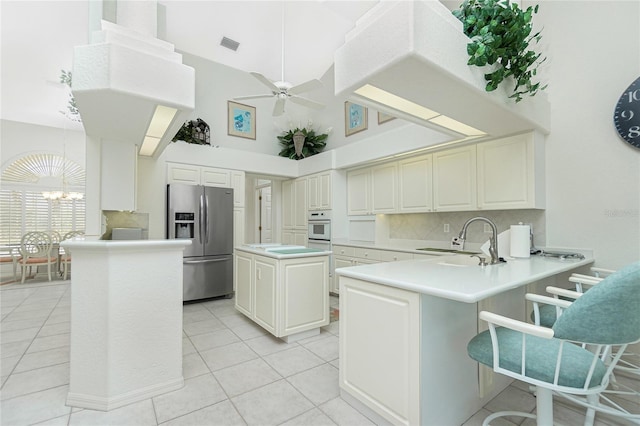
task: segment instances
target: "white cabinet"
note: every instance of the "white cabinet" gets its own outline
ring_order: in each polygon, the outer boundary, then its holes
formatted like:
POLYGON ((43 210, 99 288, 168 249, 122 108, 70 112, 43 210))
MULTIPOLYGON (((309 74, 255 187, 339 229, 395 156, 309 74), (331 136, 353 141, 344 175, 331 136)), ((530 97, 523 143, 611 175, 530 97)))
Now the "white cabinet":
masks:
POLYGON ((347 203, 348 215, 362 215, 371 214, 370 187, 370 169, 367 168, 350 171, 347 174, 347 203))
POLYGON ((381 213, 394 213, 397 209, 397 166, 395 162, 393 163, 388 163, 373 167, 349 171, 347 175, 347 206, 349 215, 367 215, 381 213))
POLYGON ((307 178, 301 178, 299 179, 289 180, 282 182, 282 242, 286 244, 307 245, 307 178))
POLYGON ((200 167, 201 171, 201 185, 207 186, 226 187, 231 187, 230 172, 229 170, 223 169, 214 168, 202 166, 200 167))
POLYGON ((174 163, 167 163, 167 183, 177 183, 197 185, 201 184, 201 167, 199 166, 174 163))
POLYGON ((371 206, 374 214, 381 213, 392 213, 397 211, 397 164, 394 162, 384 164, 377 166, 371 168, 371 206))
POLYGON ((362 401, 393 424, 414 425, 422 424, 420 414, 420 373, 421 369, 420 348, 421 339, 420 332, 420 294, 391 287, 343 277, 340 298, 340 316, 339 375, 340 387, 348 392, 354 397, 362 401), (385 374, 372 374, 375 370, 385 374))
POLYGON ((331 203, 331 172, 324 172, 318 174, 307 176, 308 188, 308 210, 327 210, 332 208, 331 203))
POLYGON ((101 150, 101 201, 100 208, 103 210, 112 210, 135 211, 137 204, 136 200, 137 194, 137 146, 127 143, 122 143, 114 141, 102 141, 101 150))
POLYGON ((456 211, 477 210, 476 165, 476 146, 472 145, 433 153, 433 195, 435 211, 456 211))
POLYGON ((234 281, 236 290, 235 301, 236 309, 277 337, 287 337, 324 326, 329 323, 329 285, 328 280, 329 256, 318 256, 298 258, 278 259, 246 252, 242 250, 236 250, 235 257, 234 281))
POLYGON ((400 213, 421 212, 428 212, 433 210, 432 181, 432 154, 409 158, 398 162, 398 174, 399 178, 398 203, 400 213))
POLYGON ((231 189, 232 187, 234 190, 234 207, 245 207, 245 172, 234 170, 230 172, 231 189))
POLYGON ((540 170, 542 162, 542 143, 534 140, 536 133, 529 133, 477 144, 477 165, 478 209, 503 209, 544 208, 544 171, 540 170))
POLYGON ((245 212, 244 208, 234 208, 234 217, 233 215, 234 220, 233 224, 234 230, 234 247, 235 247, 245 244, 245 212))

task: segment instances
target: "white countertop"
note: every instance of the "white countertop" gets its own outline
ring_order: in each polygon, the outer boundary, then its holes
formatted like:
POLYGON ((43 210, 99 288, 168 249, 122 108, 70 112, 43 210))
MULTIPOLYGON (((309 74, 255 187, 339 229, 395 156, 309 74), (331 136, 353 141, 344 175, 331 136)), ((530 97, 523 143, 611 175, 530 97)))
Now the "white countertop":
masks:
POLYGON ((129 240, 102 240, 90 238, 77 237, 75 238, 63 241, 59 244, 66 250, 103 251, 131 251, 168 250, 183 249, 187 246, 191 245, 192 241, 183 239, 129 240))
MULTIPOLYGON (((586 259, 564 260, 554 258, 535 256, 523 259, 510 259, 504 263, 482 267, 475 265, 442 265, 443 257, 372 264, 336 269, 336 275, 363 280, 425 294, 468 303, 474 303, 486 298, 529 283, 592 263, 594 260, 591 254, 584 253, 586 259)), ((453 256, 468 257, 462 255, 453 256)))
POLYGON ((327 256, 331 255, 332 251, 327 251, 316 249, 312 249, 302 246, 281 245, 275 244, 252 244, 250 245, 245 245, 236 247, 235 250, 241 251, 277 259, 286 259, 310 257, 327 256), (283 253, 279 253, 271 250, 289 250, 293 251, 302 250, 314 250, 307 252, 283 253))

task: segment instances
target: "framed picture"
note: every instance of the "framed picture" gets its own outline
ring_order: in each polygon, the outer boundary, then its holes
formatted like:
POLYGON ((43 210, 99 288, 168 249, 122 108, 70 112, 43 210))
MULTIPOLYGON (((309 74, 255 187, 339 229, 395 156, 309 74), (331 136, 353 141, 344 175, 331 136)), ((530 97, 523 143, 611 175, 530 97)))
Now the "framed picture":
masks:
POLYGON ((394 116, 380 112, 378 112, 377 115, 378 119, 378 123, 379 125, 392 120, 396 118, 394 116))
POLYGON ((367 108, 357 104, 347 101, 345 103, 345 136, 349 136, 356 133, 367 129, 368 120, 367 115, 367 108))
POLYGON ((251 106, 238 103, 232 101, 228 101, 228 135, 235 136, 256 140, 256 108, 251 106))

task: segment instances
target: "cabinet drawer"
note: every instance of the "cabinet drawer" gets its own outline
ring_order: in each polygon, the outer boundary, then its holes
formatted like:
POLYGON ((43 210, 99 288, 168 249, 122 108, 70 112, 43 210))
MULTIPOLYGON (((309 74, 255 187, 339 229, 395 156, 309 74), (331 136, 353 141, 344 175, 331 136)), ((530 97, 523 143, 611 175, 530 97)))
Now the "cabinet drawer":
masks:
POLYGON ((413 259, 413 255, 411 253, 394 251, 380 251, 380 260, 386 262, 398 261, 403 260, 409 260, 413 259))
POLYGON ((381 251, 380 250, 365 248, 360 248, 356 247, 358 248, 354 248, 354 256, 359 258, 373 260, 381 260, 380 255, 381 251))
POLYGON ((334 255, 349 256, 354 256, 354 251, 355 253, 354 247, 345 246, 333 245, 332 250, 334 255))

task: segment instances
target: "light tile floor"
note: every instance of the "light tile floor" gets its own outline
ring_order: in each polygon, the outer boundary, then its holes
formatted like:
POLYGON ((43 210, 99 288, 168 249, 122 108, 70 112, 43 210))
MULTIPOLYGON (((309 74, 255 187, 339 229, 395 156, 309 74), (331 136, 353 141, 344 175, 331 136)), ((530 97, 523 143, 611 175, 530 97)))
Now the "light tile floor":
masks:
MULTIPOLYGON (((71 408, 65 405, 69 380, 70 282, 44 282, 30 281, 23 285, 11 284, 0 287, 1 343, 0 423, 4 426, 39 424, 56 425, 217 425, 370 425, 374 423, 339 397, 338 376, 338 322, 331 322, 318 336, 288 344, 270 335, 235 310, 232 300, 217 300, 185 305, 183 319, 183 360, 184 388, 107 412, 71 408)), ((480 425, 483 419, 492 412, 507 409, 534 411, 535 399, 524 384, 515 382, 466 422, 464 426, 480 425)), ((555 405, 555 417, 565 425, 580 425, 584 418, 579 409, 558 401, 555 405)), ((496 421, 497 426, 533 425, 532 420, 513 419, 496 421)), ((597 425, 631 424, 598 417, 597 425)), ((640 401, 631 400, 627 403, 640 407, 640 401)), ((332 297, 332 306, 338 306, 337 298, 332 297)))

